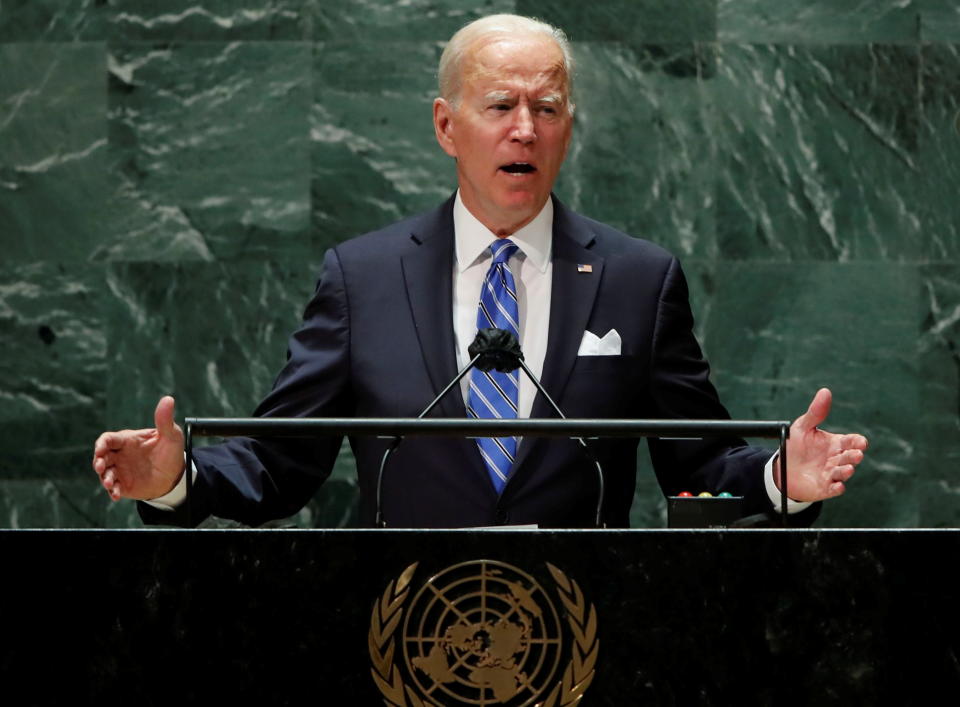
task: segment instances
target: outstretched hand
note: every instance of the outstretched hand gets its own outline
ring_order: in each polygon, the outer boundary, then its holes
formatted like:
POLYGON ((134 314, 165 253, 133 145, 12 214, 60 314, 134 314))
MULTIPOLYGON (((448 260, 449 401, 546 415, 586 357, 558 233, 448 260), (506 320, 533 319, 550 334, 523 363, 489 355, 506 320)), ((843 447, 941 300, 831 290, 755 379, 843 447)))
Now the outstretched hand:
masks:
POLYGON ((159 401, 155 411, 155 428, 106 432, 96 440, 93 461, 93 468, 100 478, 102 484, 114 501, 121 498, 146 499, 157 498, 167 493, 176 485, 184 469, 184 438, 182 430, 174 421, 174 398, 166 396, 159 401))
MULTIPOLYGON (((844 494, 846 483, 854 473, 856 465, 862 461, 868 445, 867 439, 861 434, 835 434, 819 429, 818 425, 825 421, 831 409, 832 395, 829 389, 822 388, 816 394, 806 412, 795 420, 791 426, 787 449, 788 496, 797 501, 818 501, 844 494)), ((778 460, 774 467, 774 479, 779 489, 780 472, 778 460)))

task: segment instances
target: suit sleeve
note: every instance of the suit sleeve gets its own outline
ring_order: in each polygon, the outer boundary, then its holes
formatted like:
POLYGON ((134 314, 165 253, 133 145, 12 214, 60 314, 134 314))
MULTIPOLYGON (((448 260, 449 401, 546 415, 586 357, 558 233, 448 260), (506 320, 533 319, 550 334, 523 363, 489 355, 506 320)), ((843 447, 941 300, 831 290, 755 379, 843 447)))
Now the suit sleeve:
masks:
MULTIPOLYGON (((680 419, 729 419, 729 414, 719 400, 716 390, 709 379, 709 367, 695 338, 687 284, 679 262, 674 258, 667 269, 661 290, 651 351, 650 388, 657 417, 680 419)), ((686 490, 695 493, 709 491, 714 494, 724 491, 744 496, 744 515, 774 512, 765 488, 763 473, 765 464, 772 454, 772 450, 749 446, 739 437, 682 442, 650 439, 650 453, 659 482, 667 496, 686 490)), ((809 525, 819 513, 819 503, 791 517, 792 522, 798 525, 809 525)))
MULTIPOLYGON (((164 511, 139 502, 138 509, 144 522, 170 525, 195 526, 210 515, 231 519, 253 526, 291 515, 303 507, 330 473, 343 438, 326 436, 312 439, 233 438, 222 444, 196 449, 194 453, 197 474, 188 502, 173 511, 164 511)), ((331 250, 325 255, 324 270, 314 295, 306 308, 301 326, 289 339, 286 365, 277 378, 272 390, 253 413, 258 417, 335 417, 352 415, 352 406, 349 386, 350 350, 349 303, 336 251, 331 250)))

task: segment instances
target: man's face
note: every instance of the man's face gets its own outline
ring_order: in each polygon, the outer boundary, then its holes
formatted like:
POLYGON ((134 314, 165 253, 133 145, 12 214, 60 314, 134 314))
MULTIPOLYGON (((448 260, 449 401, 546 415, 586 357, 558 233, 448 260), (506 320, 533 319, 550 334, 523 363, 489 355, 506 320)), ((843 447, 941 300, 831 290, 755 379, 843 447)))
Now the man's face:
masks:
POLYGON ((547 200, 566 154, 572 131, 572 122, 562 52, 550 37, 535 35, 496 35, 479 41, 470 47, 463 59, 460 98, 456 110, 445 99, 437 99, 434 106, 434 121, 438 140, 445 151, 456 159, 459 185, 464 205, 488 228, 499 235, 509 235, 533 219, 547 200))

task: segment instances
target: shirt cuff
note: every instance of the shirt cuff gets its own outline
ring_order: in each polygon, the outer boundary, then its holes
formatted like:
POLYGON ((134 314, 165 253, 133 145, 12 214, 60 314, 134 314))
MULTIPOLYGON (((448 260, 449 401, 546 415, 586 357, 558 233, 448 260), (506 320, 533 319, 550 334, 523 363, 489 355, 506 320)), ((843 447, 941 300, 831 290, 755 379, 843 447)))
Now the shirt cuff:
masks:
MULTIPOLYGON (((779 455, 779 451, 774 453, 765 465, 764 472, 765 485, 767 493, 776 512, 780 513, 782 509, 781 502, 782 493, 775 483, 773 473, 773 466, 775 461, 779 455)), ((797 513, 811 506, 813 502, 799 502, 787 497, 787 510, 788 514, 792 514, 797 513)))
MULTIPOLYGON (((173 511, 185 501, 186 497, 187 475, 183 473, 176 485, 168 493, 156 498, 143 501, 151 506, 160 510, 169 511, 173 511)), ((197 470, 195 464, 191 464, 191 480, 195 480, 197 474, 197 470)))

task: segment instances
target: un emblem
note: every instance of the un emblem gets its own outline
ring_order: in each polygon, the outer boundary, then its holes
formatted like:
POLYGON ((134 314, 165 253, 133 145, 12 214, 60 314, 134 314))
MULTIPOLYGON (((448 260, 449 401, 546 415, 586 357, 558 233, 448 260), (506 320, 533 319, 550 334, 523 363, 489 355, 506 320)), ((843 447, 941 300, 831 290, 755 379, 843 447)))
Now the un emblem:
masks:
POLYGON ((560 615, 550 593, 534 577, 507 563, 490 560, 478 560, 450 566, 427 579, 415 592, 412 585, 418 564, 412 564, 389 585, 373 607, 368 642, 373 677, 388 707, 458 707, 462 706, 563 707, 579 703, 592 680, 599 646, 595 607, 587 603, 577 583, 552 564, 546 564, 563 611, 560 615))

